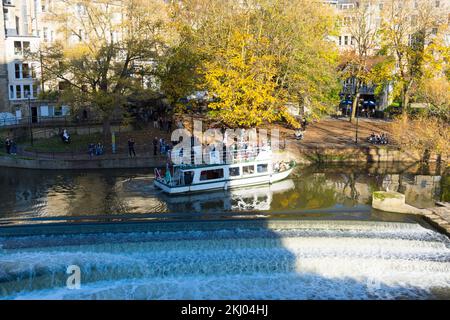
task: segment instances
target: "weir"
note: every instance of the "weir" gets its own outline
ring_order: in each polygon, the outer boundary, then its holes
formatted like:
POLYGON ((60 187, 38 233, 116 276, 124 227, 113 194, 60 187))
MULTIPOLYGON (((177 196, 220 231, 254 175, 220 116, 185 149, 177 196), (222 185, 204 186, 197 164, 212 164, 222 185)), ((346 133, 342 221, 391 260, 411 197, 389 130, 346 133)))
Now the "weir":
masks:
POLYGON ((450 239, 416 223, 401 223, 350 221, 259 221, 241 222, 240 228, 226 222, 192 223, 179 229, 176 225, 163 231, 116 233, 104 233, 100 231, 96 234, 13 237, 0 238, 1 249, 0 254, 0 298, 44 299, 48 298, 79 299, 309 299, 335 299, 450 298, 450 239), (70 265, 78 265, 81 271, 81 289, 71 290, 65 287, 67 277, 66 268, 70 265))

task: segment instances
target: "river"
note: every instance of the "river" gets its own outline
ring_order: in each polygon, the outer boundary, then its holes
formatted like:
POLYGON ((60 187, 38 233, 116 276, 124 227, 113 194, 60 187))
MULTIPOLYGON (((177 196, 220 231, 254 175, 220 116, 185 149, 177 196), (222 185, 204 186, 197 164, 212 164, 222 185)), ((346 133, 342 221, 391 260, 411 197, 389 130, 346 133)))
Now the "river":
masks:
POLYGON ((342 166, 338 165, 301 167, 287 180, 268 186, 187 196, 167 197, 152 187, 152 170, 108 170, 92 172, 63 172, 1 169, 0 177, 0 298, 9 299, 422 299, 450 298, 450 240, 415 216, 379 212, 370 208, 371 192, 378 190, 397 190, 406 194, 407 203, 421 207, 429 207, 437 200, 449 201, 448 175, 435 173, 431 170, 404 164, 389 165, 342 166), (67 288, 67 269, 70 265, 80 269, 80 289, 67 288))

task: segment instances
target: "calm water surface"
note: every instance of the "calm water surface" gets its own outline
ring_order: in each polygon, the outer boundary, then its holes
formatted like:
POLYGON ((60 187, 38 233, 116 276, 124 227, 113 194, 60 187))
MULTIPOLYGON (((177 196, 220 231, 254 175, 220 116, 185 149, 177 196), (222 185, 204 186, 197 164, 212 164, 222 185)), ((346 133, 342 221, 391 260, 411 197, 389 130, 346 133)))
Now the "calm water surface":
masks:
POLYGON ((39 171, 1 168, 0 173, 0 224, 23 223, 30 219, 34 222, 46 219, 53 219, 121 215, 140 217, 149 217, 216 218, 219 213, 221 217, 232 216, 241 213, 256 212, 267 215, 284 214, 298 214, 313 217, 337 217, 342 216, 379 219, 395 219, 397 215, 383 214, 370 209, 372 191, 380 190, 395 190, 406 194, 407 202, 418 207, 429 207, 434 205, 434 201, 449 198, 449 177, 421 170, 415 166, 399 165, 394 166, 379 166, 375 165, 362 167, 332 166, 300 168, 288 179, 275 184, 244 189, 196 194, 189 196, 167 196, 153 187, 152 181, 153 177, 152 170, 102 170, 94 172, 63 172, 39 171))

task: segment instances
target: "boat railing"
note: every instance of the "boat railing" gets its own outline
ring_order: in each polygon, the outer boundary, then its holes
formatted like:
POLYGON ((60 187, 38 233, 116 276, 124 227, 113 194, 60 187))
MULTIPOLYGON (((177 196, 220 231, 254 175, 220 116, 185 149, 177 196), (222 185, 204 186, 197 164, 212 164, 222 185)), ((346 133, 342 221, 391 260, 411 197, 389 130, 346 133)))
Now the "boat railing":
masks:
POLYGON ((195 147, 190 150, 190 155, 186 157, 184 149, 177 152, 170 152, 169 157, 172 163, 179 164, 190 165, 233 164, 261 160, 270 160, 271 156, 271 151, 270 147, 251 147, 228 150, 224 150, 222 151, 213 149, 208 151, 200 151, 195 147))

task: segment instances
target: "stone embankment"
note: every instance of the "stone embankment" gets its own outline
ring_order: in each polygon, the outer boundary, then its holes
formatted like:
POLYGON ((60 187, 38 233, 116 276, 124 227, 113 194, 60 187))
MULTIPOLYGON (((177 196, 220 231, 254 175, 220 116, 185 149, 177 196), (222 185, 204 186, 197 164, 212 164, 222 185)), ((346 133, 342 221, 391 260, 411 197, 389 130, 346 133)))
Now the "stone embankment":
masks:
POLYGON ((450 203, 442 202, 436 202, 437 207, 429 208, 423 208, 423 209, 414 207, 405 203, 405 195, 397 192, 387 191, 378 191, 373 193, 372 200, 372 207, 379 210, 384 211, 409 214, 415 214, 423 216, 426 221, 450 237, 450 203))
POLYGON ((164 166, 168 158, 161 156, 137 157, 129 158, 131 157, 95 159, 37 159, 8 156, 0 156, 0 167, 24 168, 31 169, 56 170, 79 169, 116 169, 139 168, 150 168, 164 166))

